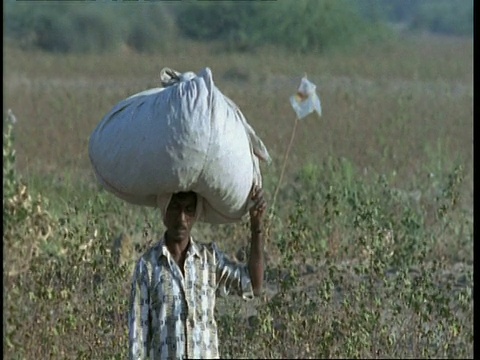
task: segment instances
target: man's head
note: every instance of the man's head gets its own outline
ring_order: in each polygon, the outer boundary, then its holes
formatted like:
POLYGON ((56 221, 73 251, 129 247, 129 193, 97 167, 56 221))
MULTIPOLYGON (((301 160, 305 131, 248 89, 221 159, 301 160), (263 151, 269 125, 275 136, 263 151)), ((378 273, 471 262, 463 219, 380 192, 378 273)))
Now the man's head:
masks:
POLYGON ((191 191, 189 192, 181 192, 173 194, 165 212, 164 223, 167 229, 167 237, 172 240, 176 241, 180 241, 186 238, 189 238, 191 230, 196 220, 197 202, 197 194, 191 191))

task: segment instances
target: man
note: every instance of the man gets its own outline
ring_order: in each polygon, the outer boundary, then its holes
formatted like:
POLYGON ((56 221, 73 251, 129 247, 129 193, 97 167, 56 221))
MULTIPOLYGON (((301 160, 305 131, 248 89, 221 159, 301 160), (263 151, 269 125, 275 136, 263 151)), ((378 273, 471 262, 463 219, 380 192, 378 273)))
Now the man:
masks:
POLYGON ((266 203, 261 188, 254 186, 251 193, 253 204, 250 210, 251 244, 248 264, 242 264, 230 260, 216 247, 215 243, 203 244, 195 242, 191 236, 191 230, 201 210, 202 198, 193 192, 184 192, 173 194, 163 215, 166 231, 160 242, 145 253, 136 264, 132 286, 129 314, 129 359, 153 359, 218 358, 217 326, 214 317, 215 295, 237 294, 248 300, 260 294, 263 282, 263 246, 262 229, 266 203))

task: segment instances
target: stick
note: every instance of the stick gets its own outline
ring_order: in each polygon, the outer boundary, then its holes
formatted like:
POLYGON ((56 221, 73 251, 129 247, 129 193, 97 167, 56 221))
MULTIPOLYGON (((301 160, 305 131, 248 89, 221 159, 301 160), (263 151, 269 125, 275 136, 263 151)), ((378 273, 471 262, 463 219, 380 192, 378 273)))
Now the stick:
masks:
POLYGON ((289 144, 286 150, 282 167, 278 183, 275 190, 272 201, 272 204, 270 208, 271 210, 268 223, 267 226, 267 233, 269 233, 272 218, 277 195, 283 178, 289 153, 291 149, 295 135, 298 122, 298 117, 296 117, 289 144))

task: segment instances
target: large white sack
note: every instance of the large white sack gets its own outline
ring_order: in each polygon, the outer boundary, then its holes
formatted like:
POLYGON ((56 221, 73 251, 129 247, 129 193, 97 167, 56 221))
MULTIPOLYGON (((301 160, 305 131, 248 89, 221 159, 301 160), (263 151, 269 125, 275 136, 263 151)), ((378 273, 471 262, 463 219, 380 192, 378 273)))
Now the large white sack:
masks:
POLYGON ((236 105, 215 87, 210 69, 206 68, 197 75, 191 72, 183 74, 167 69, 162 70, 162 83, 167 87, 151 89, 134 95, 118 103, 102 120, 89 139, 89 155, 98 180, 109 191, 128 203, 156 207, 158 198, 164 198, 178 191, 195 191, 205 198, 202 214, 199 220, 211 223, 227 223, 239 221, 248 212, 250 191, 254 183, 261 186, 262 182, 258 159, 270 162, 270 157, 265 147, 236 105))

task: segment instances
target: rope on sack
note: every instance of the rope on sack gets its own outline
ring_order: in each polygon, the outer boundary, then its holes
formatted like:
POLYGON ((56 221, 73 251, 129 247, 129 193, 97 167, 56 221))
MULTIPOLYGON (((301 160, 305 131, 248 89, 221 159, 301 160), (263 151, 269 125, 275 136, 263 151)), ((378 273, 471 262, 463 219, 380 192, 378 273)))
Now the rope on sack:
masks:
POLYGON ((170 68, 166 67, 161 70, 160 75, 161 86, 166 87, 171 86, 179 82, 180 80, 181 73, 178 72, 170 68))
POLYGON ((186 81, 190 80, 196 77, 196 73, 189 71, 190 72, 181 73, 177 71, 167 67, 166 67, 161 70, 160 77, 161 84, 164 88, 180 83, 178 82, 186 81))

